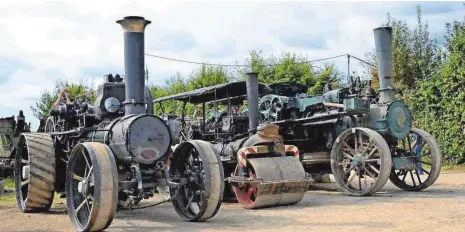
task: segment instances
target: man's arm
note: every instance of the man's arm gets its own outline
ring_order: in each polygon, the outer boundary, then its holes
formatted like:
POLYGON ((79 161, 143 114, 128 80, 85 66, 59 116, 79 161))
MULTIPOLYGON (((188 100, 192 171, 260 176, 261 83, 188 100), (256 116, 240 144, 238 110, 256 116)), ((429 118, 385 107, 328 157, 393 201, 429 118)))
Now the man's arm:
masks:
POLYGON ((53 102, 52 108, 56 108, 60 102, 62 97, 61 98, 61 93, 54 104, 53 102))
POLYGON ((58 95, 58 97, 54 104, 53 103, 52 108, 56 108, 57 107, 64 96, 64 89, 61 89, 58 95))

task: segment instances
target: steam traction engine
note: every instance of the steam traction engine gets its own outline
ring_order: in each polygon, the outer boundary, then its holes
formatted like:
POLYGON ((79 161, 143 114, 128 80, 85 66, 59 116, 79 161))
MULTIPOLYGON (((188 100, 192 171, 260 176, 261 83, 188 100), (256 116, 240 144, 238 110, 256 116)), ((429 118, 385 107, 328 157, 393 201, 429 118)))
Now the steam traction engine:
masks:
POLYGON ((164 121, 153 114, 153 105, 144 83, 144 29, 150 22, 141 17, 130 16, 116 22, 124 28, 125 80, 109 78, 98 88, 96 102, 92 105, 87 101, 62 105, 50 112, 52 116, 45 125, 46 133, 24 133, 20 136, 16 152, 15 181, 18 207, 23 213, 32 212, 49 211, 55 192, 66 193, 68 213, 72 223, 78 231, 94 231, 106 229, 111 223, 118 206, 131 207, 143 199, 149 198, 157 191, 161 193, 167 192, 177 213, 187 221, 204 221, 214 216, 220 208, 224 186, 223 172, 221 162, 206 142, 192 141, 182 143, 173 152, 170 147, 172 139, 168 128, 164 121))
POLYGON ((357 79, 351 82, 349 88, 330 90, 319 96, 308 96, 304 94, 298 94, 293 96, 269 95, 263 97, 260 101, 261 119, 280 126, 280 134, 286 143, 296 145, 301 151, 301 160, 307 172, 313 174, 332 173, 340 187, 350 195, 370 195, 381 189, 389 179, 393 184, 402 189, 410 191, 418 191, 426 188, 433 184, 439 175, 441 166, 441 153, 438 145, 434 138, 427 132, 417 128, 413 128, 413 119, 407 106, 395 97, 395 89, 392 79, 392 29, 388 27, 382 27, 374 30, 376 48, 379 64, 379 95, 374 94, 369 82, 363 92, 361 82, 357 79))

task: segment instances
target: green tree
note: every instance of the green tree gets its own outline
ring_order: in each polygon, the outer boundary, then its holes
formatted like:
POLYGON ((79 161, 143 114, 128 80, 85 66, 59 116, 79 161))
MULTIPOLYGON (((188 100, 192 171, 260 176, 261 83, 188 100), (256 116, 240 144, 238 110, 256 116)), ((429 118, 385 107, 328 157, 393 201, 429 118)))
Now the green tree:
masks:
POLYGON ((190 76, 188 83, 189 89, 197 89, 205 87, 212 86, 229 82, 229 79, 227 71, 222 67, 217 67, 202 65, 198 70, 194 70, 190 76))
POLYGON ((298 57, 294 54, 284 53, 282 57, 277 64, 273 67, 275 71, 274 72, 274 77, 271 81, 266 83, 292 82, 311 85, 315 84, 314 75, 311 64, 310 64, 302 57, 298 57))
MULTIPOLYGON (((323 81, 324 77, 319 75, 326 75, 327 79, 333 82, 337 81, 340 75, 339 74, 333 65, 325 65, 322 71, 315 71, 313 66, 303 57, 290 53, 282 53, 281 57, 279 58, 272 56, 268 58, 263 57, 261 51, 258 52, 254 50, 250 54, 250 58, 246 59, 246 63, 247 67, 243 68, 240 72, 242 76, 242 80, 245 80, 245 73, 249 71, 258 72, 259 74, 258 78, 261 83, 270 84, 284 82, 292 82, 304 84, 309 86, 313 86, 318 83, 317 79, 320 78, 320 85, 324 85, 323 81)), ((315 87, 314 90, 319 89, 319 87, 315 87)))
POLYGON ((338 73, 334 65, 335 64, 326 64, 323 70, 316 74, 317 78, 316 79, 316 83, 309 88, 308 93, 315 95, 318 94, 323 94, 325 84, 329 83, 332 87, 332 88, 336 88, 340 87, 339 80, 339 71, 338 73))
MULTIPOLYGON (((188 79, 183 78, 180 73, 166 81, 165 86, 153 86, 151 87, 153 99, 157 98, 197 89, 229 82, 231 79, 229 76, 228 70, 222 67, 213 67, 204 65, 192 72, 188 79)), ((174 113, 178 115, 182 115, 183 102, 177 101, 165 101, 163 104, 163 113, 174 113)), ((194 105, 187 103, 185 115, 191 115, 194 111, 194 105)), ((162 112, 161 108, 158 104, 154 106, 154 113, 160 115, 162 112)))
POLYGON ((414 95, 412 107, 418 116, 420 125, 430 129, 440 145, 445 161, 452 164, 461 164, 465 162, 465 143, 464 136, 465 106, 465 22, 456 22, 446 25, 447 32, 445 38, 445 44, 446 52, 443 54, 444 58, 444 63, 436 73, 421 83, 414 95))
POLYGON ((250 58, 246 59, 246 65, 249 67, 243 68, 242 69, 242 79, 245 80, 245 73, 248 71, 257 72, 258 76, 259 82, 264 83, 273 83, 275 74, 274 76, 275 71, 274 67, 277 63, 277 62, 276 58, 272 56, 267 59, 265 59, 262 55, 262 51, 257 51, 253 50, 250 54, 250 58))
MULTIPOLYGON (((179 72, 176 75, 170 78, 166 81, 164 86, 154 86, 150 87, 151 89, 152 96, 154 99, 175 94, 187 91, 189 90, 187 81, 181 76, 179 72)), ((182 110, 182 102, 176 101, 167 101, 163 103, 163 113, 180 113, 182 110)), ((158 104, 154 104, 154 114, 158 115, 162 115, 162 108, 158 104)))

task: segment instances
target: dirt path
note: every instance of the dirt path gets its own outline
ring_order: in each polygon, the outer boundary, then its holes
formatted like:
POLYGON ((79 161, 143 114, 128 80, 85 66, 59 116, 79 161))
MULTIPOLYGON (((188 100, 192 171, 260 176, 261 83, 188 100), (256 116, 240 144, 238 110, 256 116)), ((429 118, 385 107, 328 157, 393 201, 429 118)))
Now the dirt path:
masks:
MULTIPOLYGON (((192 223, 182 222, 168 202, 157 207, 131 212, 118 212, 116 217, 108 231, 256 231, 391 231, 464 231, 465 225, 465 172, 443 172, 436 183, 428 189, 422 192, 412 193, 399 190, 391 184, 385 185, 384 192, 372 197, 351 197, 339 192, 327 191, 310 191, 298 205, 257 210, 244 210, 236 203, 223 203, 222 207, 216 217, 207 222, 201 223, 192 223)), ((0 206, 0 231, 73 231, 63 204, 62 208, 46 214, 20 214, 16 208, 9 206, 0 206)))

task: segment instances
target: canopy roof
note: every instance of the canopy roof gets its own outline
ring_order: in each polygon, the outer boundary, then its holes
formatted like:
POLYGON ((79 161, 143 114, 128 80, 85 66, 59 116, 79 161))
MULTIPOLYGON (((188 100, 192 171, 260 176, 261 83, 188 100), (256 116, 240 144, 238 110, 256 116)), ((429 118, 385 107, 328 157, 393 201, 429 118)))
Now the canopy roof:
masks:
MULTIPOLYGON (((155 99, 153 102, 155 103, 170 100, 174 100, 192 103, 192 104, 196 104, 234 97, 243 96, 247 94, 246 81, 238 81, 236 82, 226 83, 194 90, 180 93, 155 99)), ((260 96, 266 94, 273 92, 271 88, 264 84, 259 83, 259 92, 260 96)))
POLYGON ((214 105, 215 103, 221 105, 228 105, 228 101, 230 105, 242 105, 245 99, 246 101, 247 99, 247 95, 240 95, 242 96, 238 96, 227 98, 216 100, 210 101, 205 104, 210 105, 214 105))

